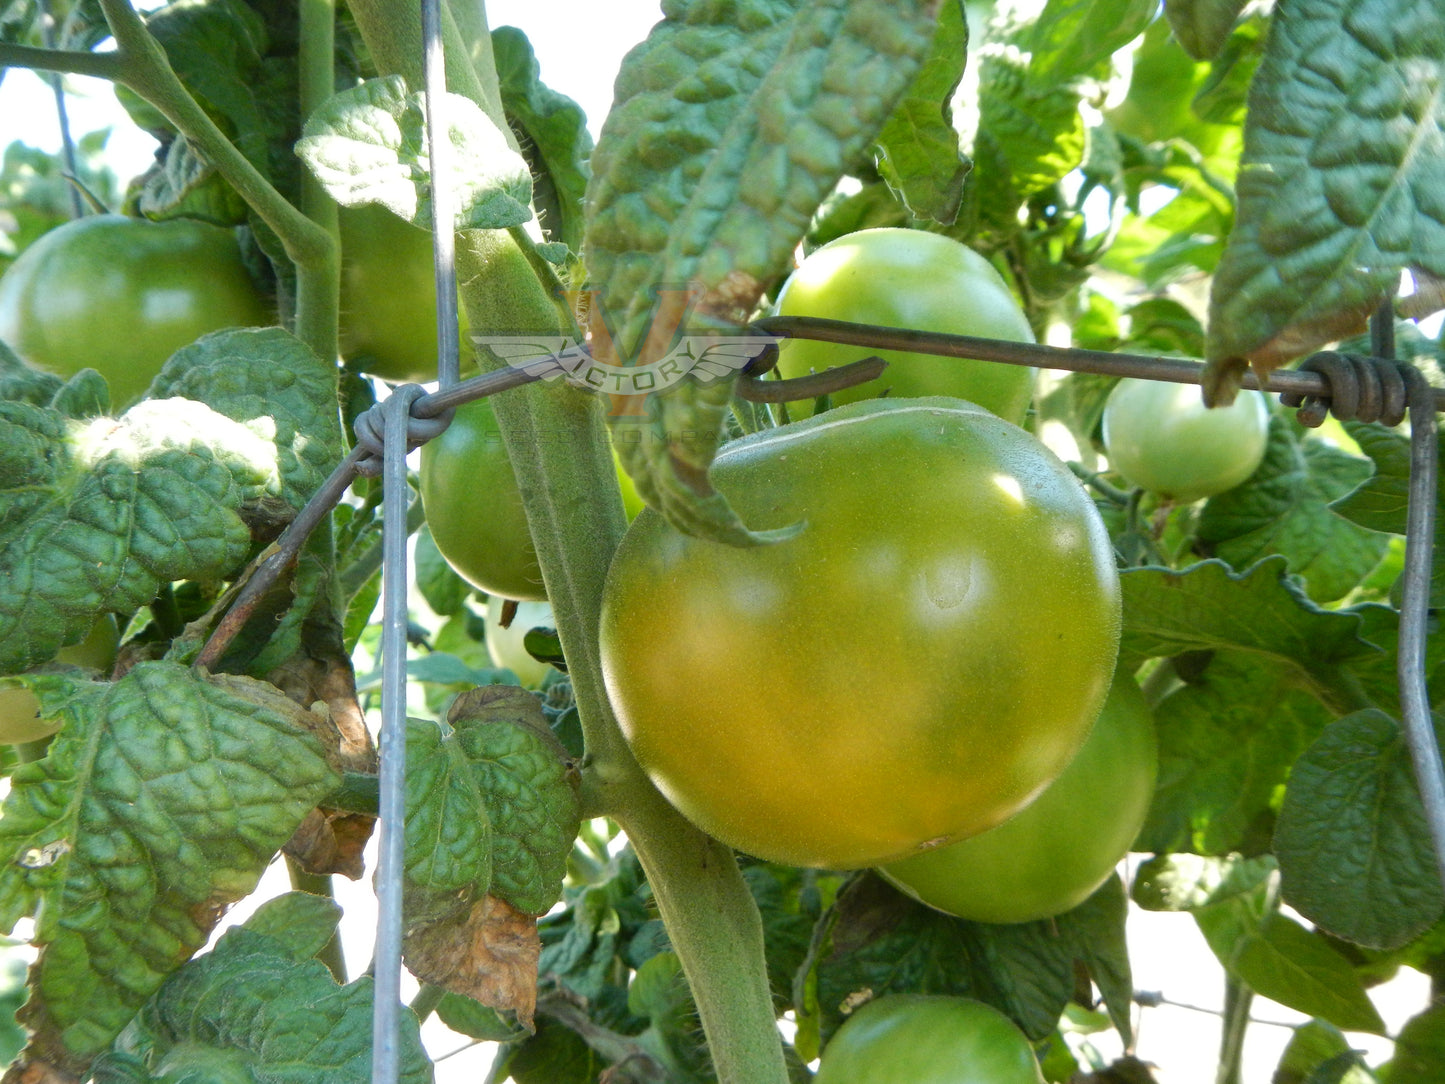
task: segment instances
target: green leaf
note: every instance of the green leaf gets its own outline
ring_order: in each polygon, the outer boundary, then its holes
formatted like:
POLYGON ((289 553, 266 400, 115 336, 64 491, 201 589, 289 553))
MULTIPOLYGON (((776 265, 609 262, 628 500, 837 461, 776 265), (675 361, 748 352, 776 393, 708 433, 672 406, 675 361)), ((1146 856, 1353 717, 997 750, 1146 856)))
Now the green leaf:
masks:
POLYGON ((1343 1029, 1383 1034, 1385 1026, 1348 961, 1298 923, 1276 912, 1260 915, 1260 891, 1252 897, 1239 896, 1195 910, 1195 918, 1216 956, 1230 973, 1258 993, 1306 1014, 1326 1020, 1343 1029))
POLYGON ((222 178, 213 165, 198 154, 185 137, 177 137, 166 146, 165 151, 141 179, 137 209, 146 217, 158 220, 180 217, 195 218, 222 226, 238 225, 247 221, 247 206, 236 191, 222 178))
POLYGON ((1404 535, 1407 523, 1410 458, 1410 442, 1408 436, 1377 423, 1366 424, 1351 422, 1346 424, 1346 430, 1373 463, 1375 472, 1369 477, 1359 482, 1356 487, 1333 502, 1330 509, 1335 513, 1369 530, 1404 535))
POLYGON ((990 23, 979 60, 979 123, 973 151, 976 165, 973 175, 981 220, 1006 234, 1017 230, 1017 210, 1029 197, 1052 186, 1084 161, 1086 147, 1085 124, 1079 107, 1091 83, 1108 77, 1112 54, 1144 30, 1158 7, 1152 0, 1051 0, 1041 7, 1017 4, 990 23))
POLYGON ((1283 557, 1269 557, 1237 574, 1221 561, 1204 561, 1179 571, 1152 567, 1123 570, 1120 579, 1125 604, 1121 656, 1127 660, 1176 655, 1195 650, 1235 649, 1271 656, 1288 662, 1308 675, 1330 670, 1346 660, 1374 654, 1377 650, 1359 638, 1360 619, 1354 615, 1324 610, 1313 604, 1286 578, 1286 563, 1283 557))
POLYGON ((1202 674, 1163 699, 1153 710, 1159 738, 1159 772, 1153 802, 1136 846, 1157 852, 1188 851, 1209 855, 1258 854, 1268 849, 1282 787, 1294 761, 1326 724, 1330 714, 1311 696, 1299 689, 1297 675, 1276 660, 1223 650, 1214 656, 1202 674))
POLYGON ((182 579, 220 579, 248 556, 252 536, 239 512, 280 486, 276 447, 255 431, 193 400, 144 400, 120 419, 67 420, 58 411, 14 402, 0 403, 0 516, 0 672, 15 673, 52 658, 61 646, 80 641, 101 611, 128 612, 148 604, 162 584, 182 579))
MULTIPOLYGON (((916 73, 933 37, 937 14, 930 3, 902 7, 884 0, 748 0, 723 6, 703 0, 678 0, 642 44, 628 54, 616 85, 616 100, 592 159, 585 257, 601 295, 592 315, 593 352, 600 363, 651 365, 670 351, 689 318, 696 329, 714 332, 744 323, 767 287, 781 277, 815 210, 849 167, 873 142, 916 73), (681 288, 697 282, 700 296, 681 288)), ((664 391, 615 399, 610 423, 623 464, 645 500, 682 530, 739 545, 769 540, 748 530, 707 479, 707 470, 723 437, 735 366, 718 373, 700 370, 664 391)))
POLYGON ((1337 600, 1350 592, 1382 559, 1389 543, 1385 537, 1351 522, 1331 511, 1330 502, 1345 495, 1368 476, 1368 463, 1317 439, 1300 439, 1286 417, 1272 417, 1265 459, 1248 481, 1209 500, 1200 518, 1197 536, 1210 552, 1237 568, 1247 567, 1268 554, 1283 554, 1291 572, 1302 577, 1307 594, 1319 603, 1337 600))
MULTIPOLYGON (((4 271, 19 253, 42 234, 70 219, 72 183, 64 176, 69 170, 59 152, 51 154, 15 140, 7 145, 0 160, 0 208, 7 216, 5 228, 0 231, 0 272, 4 271)), ((75 140, 77 180, 107 207, 120 206, 121 186, 112 168, 106 164, 105 151, 110 129, 84 134, 75 140)), ((0 389, 0 398, 12 397, 0 389)))
POLYGON ((493 883, 490 891, 521 911, 541 916, 559 897, 567 860, 581 820, 575 768, 549 727, 536 696, 514 686, 496 685, 478 688, 457 698, 448 716, 458 750, 468 762, 480 788, 493 829, 493 883))
POLYGON ((1440 918, 1445 902, 1422 803, 1414 781, 1409 753, 1399 725, 1382 711, 1366 710, 1333 722, 1300 758, 1291 772, 1275 837, 1283 899, 1318 926, 1339 938, 1374 949, 1393 949, 1404 945, 1440 918))
POLYGON ((44 759, 16 769, 0 820, 0 852, 12 857, 0 870, 0 929, 11 930, 20 917, 34 914, 41 953, 25 1014, 35 1047, 45 1048, 76 1072, 105 1047, 170 973, 202 945, 227 905, 252 891, 270 860, 308 812, 341 782, 326 756, 339 740, 328 718, 305 711, 267 684, 240 677, 205 678, 172 662, 142 662, 115 684, 79 682, 57 675, 31 679, 45 711, 66 720, 44 759))
POLYGON ((1156 855, 1142 863, 1136 872, 1132 893, 1133 900, 1146 910, 1171 912, 1190 911, 1254 890, 1274 872, 1276 865, 1272 855, 1246 859, 1239 856, 1211 857, 1182 853, 1156 855))
POLYGON ((492 829, 479 783, 454 734, 444 736, 438 725, 428 720, 407 720, 407 749, 404 881, 408 925, 445 919, 466 911, 475 900, 486 894, 492 878, 492 829))
MULTIPOLYGON (((431 169, 426 140, 424 95, 408 90, 401 76, 388 76, 333 95, 308 121, 295 151, 333 198, 345 206, 377 202, 412 224, 431 230, 433 223, 430 191, 431 169)), ((441 104, 447 125, 450 174, 445 180, 456 204, 455 228, 504 229, 529 221, 532 182, 526 161, 507 145, 506 137, 475 103, 457 94, 447 94, 441 104)))
POLYGON ((580 250, 583 231, 583 203, 589 174, 587 164, 593 145, 582 108, 570 98, 551 89, 540 81, 540 69, 526 35, 515 27, 499 27, 492 31, 492 45, 504 111, 518 138, 532 171, 533 202, 546 235, 576 251, 580 250))
MULTIPOLYGON (((141 1061, 153 1070, 168 1068, 173 1079, 229 1081, 213 1071, 186 1078, 181 1070, 231 1063, 242 1068, 238 1080, 367 1084, 370 1080, 373 986, 369 976, 340 987, 320 962, 295 960, 274 939, 243 927, 227 932, 211 952, 192 961, 169 979, 118 1041, 115 1053, 100 1060, 97 1077, 117 1055, 141 1061)), ((409 1084, 429 1084, 435 1077, 421 1044, 416 1016, 402 1012, 399 1031, 400 1080, 409 1084)))
POLYGON ((1400 302, 1404 315, 1426 315, 1441 303, 1445 271, 1445 134, 1445 43, 1437 0, 1309 0, 1280 6, 1273 19, 1262 60, 1251 87, 1245 150, 1238 179, 1239 219, 1211 288, 1208 350, 1213 390, 1219 395, 1245 357, 1262 372, 1360 328, 1382 299, 1393 295, 1404 269, 1415 275, 1417 294, 1400 302))
POLYGON ((1331 1084, 1370 1084, 1374 1079, 1365 1067, 1361 1053, 1352 1049, 1346 1037, 1333 1025, 1323 1020, 1313 1020, 1297 1027, 1278 1064, 1271 1084, 1324 1084, 1327 1078, 1331 1084), (1321 1072, 1335 1074, 1330 1078, 1321 1077, 1321 1072))
POLYGON ((298 962, 313 958, 336 936, 337 926, 342 914, 341 908, 333 899, 299 891, 292 891, 273 898, 262 904, 244 924, 246 929, 268 936, 298 962))
POLYGON ((971 165, 960 153, 958 134, 952 122, 951 99, 962 78, 967 58, 968 31, 962 0, 946 0, 941 6, 932 44, 915 79, 878 136, 878 172, 916 218, 931 218, 944 226, 953 223, 959 212, 964 180, 971 165))
POLYGON ((438 550, 429 528, 424 525, 417 534, 414 552, 414 570, 417 586, 428 606, 438 615, 447 616, 461 613, 472 594, 473 588, 455 572, 438 550))
POLYGON ((1380 1075, 1382 1084, 1433 1084, 1445 1074, 1445 1005, 1436 1004, 1410 1019, 1397 1037, 1395 1057, 1383 1067, 1380 1075))
POLYGON ((1032 1040, 1053 1034, 1063 1009, 1075 992, 1075 962, 1083 963, 1109 1002, 1111 1018, 1128 1040, 1132 989, 1123 932, 1127 901, 1116 877, 1075 910, 1050 920, 1012 925, 993 925, 963 921, 918 904, 871 874, 851 881, 819 924, 808 961, 800 975, 796 1007, 800 1029, 818 1024, 824 1041, 842 1023, 844 1007, 864 992, 877 996, 896 991, 961 995, 985 1001, 1011 1017, 1032 1040))
POLYGON ((1202 60, 1215 56, 1223 46, 1235 22, 1249 0, 1165 0, 1165 14, 1175 37, 1190 56, 1202 60))
POLYGON ((505 1042, 521 1038, 526 1032, 520 1026, 504 1018, 497 1010, 482 1004, 468 996, 448 992, 442 998, 436 1009, 437 1016, 452 1030, 477 1040, 496 1042, 505 1042))

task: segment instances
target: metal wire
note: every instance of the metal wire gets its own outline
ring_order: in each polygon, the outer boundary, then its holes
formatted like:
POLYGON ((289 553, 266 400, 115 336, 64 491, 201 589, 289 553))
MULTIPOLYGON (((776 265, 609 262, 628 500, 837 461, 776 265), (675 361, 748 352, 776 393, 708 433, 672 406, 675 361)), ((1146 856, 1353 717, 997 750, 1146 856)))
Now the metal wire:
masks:
POLYGON ((439 0, 422 0, 423 70, 433 225, 433 243, 438 339, 438 377, 441 388, 449 388, 459 380, 460 352, 454 246, 455 209, 450 186, 451 150, 446 112, 445 64, 441 36, 439 0))
POLYGON ((372 1075, 373 1084, 396 1084, 400 1061, 400 987, 402 939, 406 740, 406 660, 408 627, 406 525, 407 504, 399 497, 406 492, 407 434, 412 403, 423 394, 419 385, 399 387, 384 403, 383 536, 382 720, 379 743, 379 855, 376 879, 378 918, 373 966, 374 988, 372 1075))

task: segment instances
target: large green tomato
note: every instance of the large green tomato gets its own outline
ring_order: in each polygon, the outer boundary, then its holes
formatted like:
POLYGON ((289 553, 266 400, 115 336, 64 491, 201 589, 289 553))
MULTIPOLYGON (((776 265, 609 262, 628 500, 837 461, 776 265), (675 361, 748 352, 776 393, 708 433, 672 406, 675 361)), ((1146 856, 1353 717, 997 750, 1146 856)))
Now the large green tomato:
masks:
MULTIPOLYGON (((342 249, 340 344, 344 357, 364 357, 363 370, 393 382, 424 382, 437 380, 438 349, 435 277, 431 234, 410 224, 378 204, 339 208, 342 249)), ((462 364, 466 369, 471 354, 463 337, 462 364)), ((467 326, 464 312, 459 309, 460 328, 464 336, 467 326)))
MULTIPOLYGON (((0 688, 0 744, 17 744, 38 740, 60 730, 60 719, 42 719, 37 698, 28 688, 0 688)), ((83 641, 60 650, 53 661, 109 673, 115 662, 119 640, 119 628, 114 615, 106 614, 96 621, 83 641)))
MULTIPOLYGON (((875 228, 840 237, 811 253, 785 284, 775 305, 779 315, 810 316, 918 330, 1031 342, 1035 340, 1028 323, 1000 275, 982 256, 955 240, 936 234, 900 228, 875 228)), ((880 378, 832 395, 837 405, 889 393, 893 397, 950 396, 974 402, 1016 425, 1023 422, 1032 396, 1034 370, 1022 366, 893 351, 878 351, 889 367, 880 378)), ((777 369, 783 377, 799 377, 869 355, 867 349, 791 338, 781 343, 777 369)), ((811 410, 808 403, 792 404, 793 413, 811 410)))
POLYGON ((972 404, 937 398, 868 400, 742 439, 722 449, 711 472, 716 486, 754 529, 802 526, 795 538, 741 549, 683 535, 650 509, 635 520, 614 557, 604 590, 600 640, 606 687, 637 761, 674 805, 704 831, 741 850, 776 862, 836 869, 875 865, 988 829, 1022 807, 1061 771, 1082 744, 1106 695, 1117 649, 1120 599, 1112 548, 1093 505, 1069 471, 1029 434, 972 404))
POLYGON ((844 1022, 825 1048, 814 1084, 1043 1084, 1043 1076, 1027 1038, 1008 1018, 984 1003, 959 997, 898 994, 871 1000, 844 1022))
POLYGON ((878 871, 901 889, 926 904, 959 917, 990 923, 1026 922, 1060 914, 1082 903, 1106 880, 1132 844, 1148 812, 1157 772, 1157 741, 1149 709, 1136 683, 1128 674, 1118 674, 1087 742, 1066 769, 1037 799, 1007 821, 980 835, 903 860, 878 871))
POLYGON ((1130 483, 1176 501, 1190 502, 1226 491, 1247 480, 1262 463, 1268 440, 1269 409, 1266 397, 1256 390, 1242 390, 1230 407, 1206 408, 1196 385, 1128 378, 1120 381, 1107 400, 1102 420, 1103 437, 1110 465, 1130 483))
MULTIPOLYGON (((446 432, 422 447, 419 490, 436 547, 460 576, 490 595, 522 601, 538 601, 546 598, 540 569, 513 469, 490 403, 484 398, 460 407, 446 432)), ((619 465, 618 471, 625 509, 630 519, 641 509, 641 502, 619 465)))
POLYGON ((0 338, 29 363, 67 378, 87 367, 96 369, 108 380, 113 407, 124 407, 141 395, 172 353, 203 335, 226 327, 268 325, 275 319, 245 269, 234 232, 190 220, 154 222, 113 215, 80 218, 53 229, 25 249, 0 280, 0 338))

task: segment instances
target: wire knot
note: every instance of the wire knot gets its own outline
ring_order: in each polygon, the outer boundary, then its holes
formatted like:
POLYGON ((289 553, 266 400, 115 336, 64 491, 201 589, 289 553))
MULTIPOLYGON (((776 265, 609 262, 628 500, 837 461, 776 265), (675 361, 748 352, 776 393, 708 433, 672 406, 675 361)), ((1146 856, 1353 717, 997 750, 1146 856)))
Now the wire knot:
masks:
POLYGON ((1299 370, 1319 373, 1328 384, 1328 392, 1320 396, 1283 392, 1279 399, 1284 406, 1296 408, 1299 421, 1307 427, 1317 428, 1331 412, 1340 420, 1378 421, 1390 427, 1396 426, 1404 419, 1408 405, 1407 383, 1413 366, 1390 359, 1325 351, 1313 355, 1299 366, 1299 370))
POLYGON ((357 473, 367 477, 379 477, 383 469, 385 440, 385 419, 388 412, 400 410, 407 414, 406 441, 408 453, 445 432, 455 413, 455 408, 450 408, 434 416, 422 417, 415 414, 413 409, 416 402, 427 394, 426 390, 419 384, 405 384, 394 389, 391 395, 359 416, 354 424, 355 441, 367 454, 357 462, 357 473))

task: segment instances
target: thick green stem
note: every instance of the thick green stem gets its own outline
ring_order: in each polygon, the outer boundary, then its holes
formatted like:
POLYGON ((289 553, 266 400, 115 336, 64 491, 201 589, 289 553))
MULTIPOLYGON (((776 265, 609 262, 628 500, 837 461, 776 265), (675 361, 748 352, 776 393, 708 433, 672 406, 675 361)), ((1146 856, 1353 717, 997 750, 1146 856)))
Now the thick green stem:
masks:
MULTIPOLYGON (((603 583, 612 555, 627 525, 597 398, 564 385, 533 385, 495 396, 493 404, 521 492, 568 666, 586 743, 583 794, 587 815, 610 814, 626 829, 642 863, 695 998, 721 1084, 786 1084, 786 1072, 768 985, 760 915, 730 851, 692 826, 671 808, 641 772, 623 738, 605 692, 598 638, 603 583)), ((564 299, 551 294, 532 266, 531 240, 501 231, 467 231, 458 237, 458 278, 473 335, 577 334, 564 299)), ((416 3, 352 0, 351 9, 380 69, 420 86, 419 18, 416 3)), ((448 87, 475 100, 505 133, 494 74, 454 47, 456 26, 445 17, 448 87)))
MULTIPOLYGON (((299 297, 325 298, 336 275, 337 250, 330 235, 282 196, 216 125, 178 79, 164 51, 127 0, 99 0, 117 45, 119 80, 161 112, 196 147, 280 239, 287 254, 297 267, 299 297)), ((298 325, 298 336, 324 357, 335 356, 334 325, 328 339, 323 328, 298 325)), ((313 319, 325 325, 325 304, 303 306, 322 315, 313 319)))
POLYGON ((18 68, 74 74, 119 81, 122 75, 122 63, 119 54, 50 49, 0 42, 0 68, 18 68))

